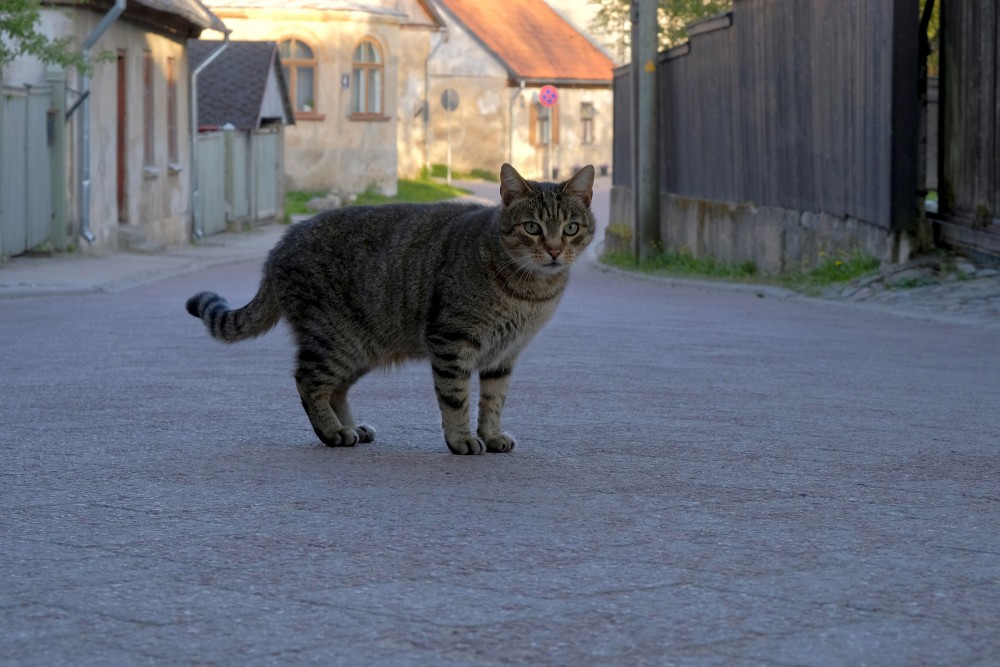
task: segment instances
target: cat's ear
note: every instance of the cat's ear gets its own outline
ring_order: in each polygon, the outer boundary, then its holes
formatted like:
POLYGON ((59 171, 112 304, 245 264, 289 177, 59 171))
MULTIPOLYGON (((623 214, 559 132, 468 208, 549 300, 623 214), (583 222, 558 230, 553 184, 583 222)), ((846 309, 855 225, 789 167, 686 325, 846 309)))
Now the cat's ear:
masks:
POLYGON ((579 170, 574 176, 564 183, 560 191, 562 195, 581 199, 588 208, 590 207, 593 194, 593 186, 595 175, 595 170, 592 165, 588 165, 579 170))
POLYGON ((501 168, 500 173, 500 194, 504 205, 509 205, 515 199, 528 195, 531 190, 530 186, 510 164, 504 163, 501 168))

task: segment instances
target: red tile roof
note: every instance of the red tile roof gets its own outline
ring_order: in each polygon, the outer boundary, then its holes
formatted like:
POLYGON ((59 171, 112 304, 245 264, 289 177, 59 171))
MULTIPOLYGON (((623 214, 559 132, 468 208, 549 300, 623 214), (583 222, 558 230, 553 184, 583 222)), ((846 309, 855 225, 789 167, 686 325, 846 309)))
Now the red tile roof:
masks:
POLYGON ((503 0, 498 2, 479 0, 438 0, 441 6, 480 40, 507 68, 514 79, 525 79, 529 82, 597 84, 611 83, 614 63, 542 0, 503 0))

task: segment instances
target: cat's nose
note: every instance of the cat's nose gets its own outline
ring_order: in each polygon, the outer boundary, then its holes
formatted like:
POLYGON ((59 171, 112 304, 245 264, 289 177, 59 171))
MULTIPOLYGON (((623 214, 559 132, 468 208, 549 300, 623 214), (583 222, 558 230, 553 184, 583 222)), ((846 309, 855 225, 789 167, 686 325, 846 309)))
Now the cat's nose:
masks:
POLYGON ((561 254, 561 249, 555 248, 550 248, 546 250, 554 260, 555 259, 561 254))

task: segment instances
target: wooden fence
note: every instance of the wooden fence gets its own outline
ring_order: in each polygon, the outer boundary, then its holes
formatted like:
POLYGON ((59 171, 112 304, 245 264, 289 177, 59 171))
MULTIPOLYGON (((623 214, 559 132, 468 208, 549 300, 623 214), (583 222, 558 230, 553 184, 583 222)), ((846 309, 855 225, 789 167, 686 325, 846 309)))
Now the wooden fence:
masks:
MULTIPOLYGON (((690 41, 660 54, 658 70, 661 192, 673 201, 690 201, 773 208, 782 215, 809 212, 824 215, 822 226, 852 228, 837 238, 839 246, 856 246, 890 260, 896 252, 894 237, 916 226, 918 111, 917 71, 919 17, 915 0, 736 0, 731 12, 689 26, 690 41)), ((631 179, 631 114, 628 110, 629 67, 616 71, 615 186, 629 187, 631 179)), ((787 244, 785 236, 811 233, 800 224, 793 228, 773 223, 774 244, 787 244)), ((772 254, 765 263, 771 268, 785 268, 786 261, 772 254)), ((743 216, 739 232, 746 241, 748 218, 743 216)), ((735 247, 732 233, 725 237, 735 247)))
POLYGON ((940 183, 938 220, 942 239, 952 244, 1000 256, 1000 91, 1000 7, 995 0, 951 0, 942 3, 941 106, 940 183))
MULTIPOLYGON (((789 209, 818 211, 857 218, 884 228, 910 228, 915 220, 917 90, 908 93, 893 84, 901 76, 911 83, 916 80, 916 46, 893 44, 893 25, 906 19, 895 12, 906 2, 825 0, 800 1, 740 0, 727 18, 694 25, 690 44, 665 53, 660 71, 661 113, 665 155, 661 186, 667 191, 705 199, 752 202, 789 209), (914 58, 909 71, 899 72, 900 49, 914 58)), ((908 14, 916 35, 917 13, 910 6, 908 14)))
POLYGON ((196 144, 198 167, 199 202, 202 230, 207 236, 241 224, 273 219, 281 213, 280 203, 283 195, 282 133, 280 128, 266 128, 252 132, 232 131, 204 132, 199 134, 196 144))
POLYGON ((43 245, 50 239, 52 228, 52 202, 49 142, 49 125, 50 87, 33 86, 29 88, 3 88, 0 92, 0 256, 15 256, 43 245))

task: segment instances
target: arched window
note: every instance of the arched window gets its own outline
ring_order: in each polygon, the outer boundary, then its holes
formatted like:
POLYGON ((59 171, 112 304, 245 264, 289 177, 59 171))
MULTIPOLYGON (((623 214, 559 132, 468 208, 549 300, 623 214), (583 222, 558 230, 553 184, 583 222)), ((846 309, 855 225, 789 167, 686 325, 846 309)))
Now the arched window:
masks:
POLYGON ((279 42, 279 53, 282 61, 283 71, 288 88, 290 98, 294 106, 296 115, 315 115, 317 111, 316 101, 317 61, 313 49, 306 43, 296 38, 291 38, 279 42))
POLYGON ((353 80, 352 109, 353 115, 365 117, 383 116, 383 60, 380 48, 374 40, 366 38, 355 48, 352 58, 353 80))

